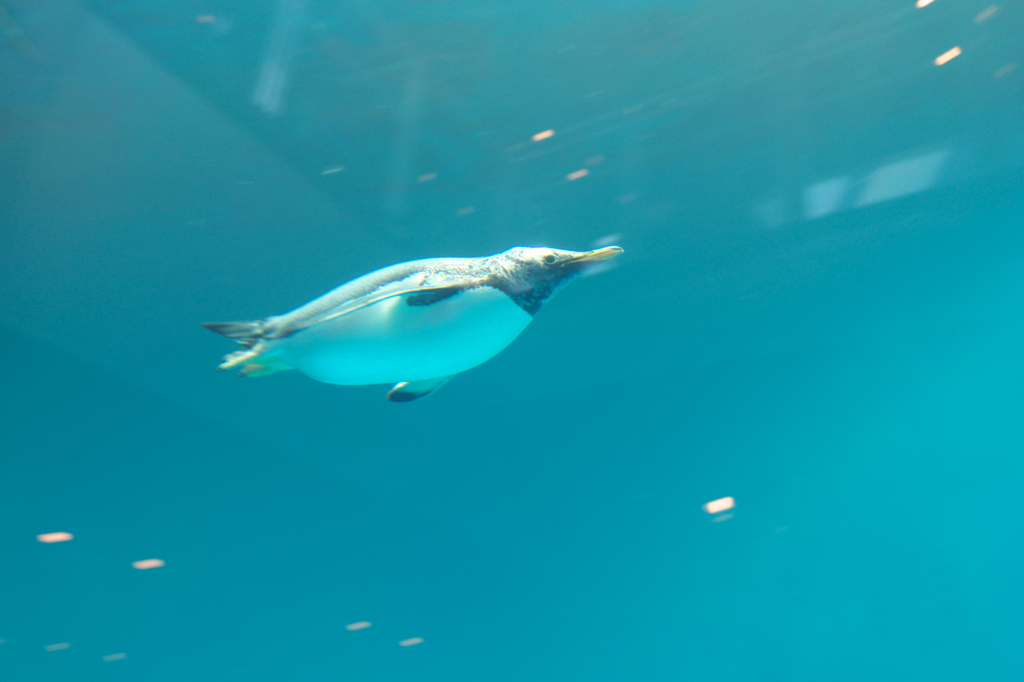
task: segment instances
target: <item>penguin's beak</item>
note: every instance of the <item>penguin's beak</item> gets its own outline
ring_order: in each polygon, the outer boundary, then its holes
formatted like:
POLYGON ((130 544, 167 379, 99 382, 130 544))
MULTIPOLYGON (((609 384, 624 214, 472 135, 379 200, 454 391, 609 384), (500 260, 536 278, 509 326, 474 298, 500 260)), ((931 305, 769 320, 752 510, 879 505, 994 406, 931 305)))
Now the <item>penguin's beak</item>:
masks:
POLYGON ((583 253, 567 262, 579 265, 585 267, 589 267, 608 260, 617 256, 623 252, 623 248, 616 246, 610 246, 583 253))

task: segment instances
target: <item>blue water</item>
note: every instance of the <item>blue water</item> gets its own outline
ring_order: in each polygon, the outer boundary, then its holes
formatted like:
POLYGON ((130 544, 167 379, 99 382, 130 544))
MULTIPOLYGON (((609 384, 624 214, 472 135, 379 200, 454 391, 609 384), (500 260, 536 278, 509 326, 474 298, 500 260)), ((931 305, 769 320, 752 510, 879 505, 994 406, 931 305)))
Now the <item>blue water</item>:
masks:
POLYGON ((1022 680, 1024 535, 1019 507, 1024 477, 1024 10, 1012 3, 872 1, 565 2, 2 0, 0 7, 0 354, 4 360, 0 427, 0 678, 5 682, 116 680, 362 680, 395 681, 650 680, 1022 680), (484 256, 521 244, 583 250, 611 242, 626 249, 613 268, 572 284, 502 353, 421 402, 390 404, 386 386, 331 387, 293 372, 245 380, 212 371, 231 344, 198 324, 283 313, 352 278, 393 263, 436 256, 484 256), (701 505, 729 495, 736 507, 711 515, 701 505), (72 541, 42 543, 38 534, 70 532, 72 541), (140 571, 131 562, 157 558, 165 565, 140 571))

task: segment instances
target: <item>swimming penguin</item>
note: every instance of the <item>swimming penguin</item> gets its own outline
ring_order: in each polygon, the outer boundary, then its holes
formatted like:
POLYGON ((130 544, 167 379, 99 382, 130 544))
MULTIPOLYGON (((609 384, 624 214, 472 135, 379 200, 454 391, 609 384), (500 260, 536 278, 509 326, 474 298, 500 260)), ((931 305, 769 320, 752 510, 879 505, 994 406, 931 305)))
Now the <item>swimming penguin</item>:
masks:
POLYGON ((489 257, 424 259, 390 266, 362 276, 286 314, 254 321, 205 323, 201 326, 239 342, 244 348, 225 356, 217 370, 240 367, 239 375, 256 377, 294 368, 316 380, 333 384, 356 385, 398 382, 386 396, 390 401, 407 402, 431 394, 455 375, 489 360, 515 339, 532 320, 543 304, 584 271, 623 252, 620 247, 612 246, 586 252, 519 247, 489 257))

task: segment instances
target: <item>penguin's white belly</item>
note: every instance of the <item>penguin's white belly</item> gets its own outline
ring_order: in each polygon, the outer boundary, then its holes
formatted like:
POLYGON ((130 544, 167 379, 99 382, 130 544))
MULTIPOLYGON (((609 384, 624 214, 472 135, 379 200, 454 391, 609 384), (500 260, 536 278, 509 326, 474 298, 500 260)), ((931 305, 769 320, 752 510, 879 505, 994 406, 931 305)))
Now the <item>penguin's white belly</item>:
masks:
POLYGON ((414 381, 450 376, 471 368, 491 358, 513 341, 533 318, 501 291, 485 286, 465 291, 429 305, 408 305, 404 296, 396 296, 314 326, 274 343, 268 354, 278 358, 312 378, 326 383, 351 385, 414 381))

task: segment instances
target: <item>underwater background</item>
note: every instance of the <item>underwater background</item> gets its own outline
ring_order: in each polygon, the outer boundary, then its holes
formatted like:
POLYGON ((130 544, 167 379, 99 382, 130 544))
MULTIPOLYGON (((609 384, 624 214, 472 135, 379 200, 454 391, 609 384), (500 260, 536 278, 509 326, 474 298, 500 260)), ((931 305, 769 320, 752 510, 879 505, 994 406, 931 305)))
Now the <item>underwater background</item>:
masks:
POLYGON ((1018 680, 1023 678, 1024 288, 1024 6, 987 0, 624 1, 0 0, 0 443, 0 677, 4 682, 236 680, 518 681, 525 680, 1018 680), (518 245, 584 250, 609 243, 626 249, 615 265, 564 290, 508 349, 421 402, 394 405, 383 398, 389 386, 331 386, 291 372, 254 380, 212 371, 233 345, 198 324, 283 313, 362 273, 415 258, 490 255, 518 245), (731 496, 729 510, 703 505, 731 496))

